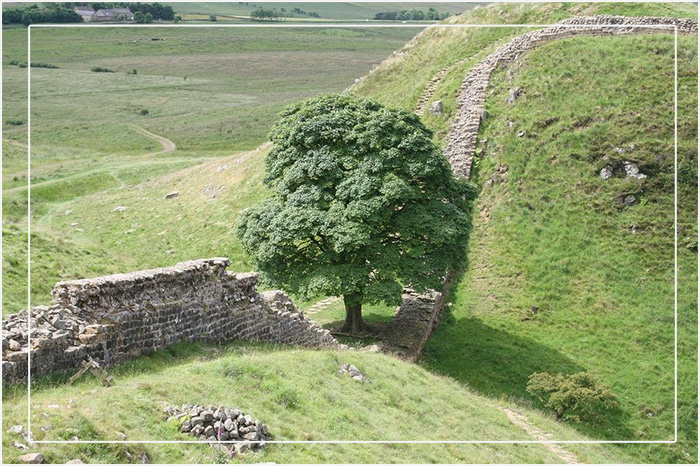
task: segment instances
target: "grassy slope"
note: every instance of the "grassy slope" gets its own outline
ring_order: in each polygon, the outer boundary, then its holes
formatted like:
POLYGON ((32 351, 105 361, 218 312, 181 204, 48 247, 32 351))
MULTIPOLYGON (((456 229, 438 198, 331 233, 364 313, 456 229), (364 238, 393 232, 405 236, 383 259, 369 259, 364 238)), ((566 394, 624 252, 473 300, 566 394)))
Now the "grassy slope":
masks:
MULTIPOLYGON (((178 260, 225 254, 240 258, 230 225, 237 210, 230 211, 229 198, 255 200, 257 186, 247 195, 244 188, 218 196, 224 203, 188 202, 190 195, 161 206, 162 196, 180 186, 172 179, 160 179, 184 168, 254 148, 264 141, 270 123, 283 105, 314 94, 341 90, 416 32, 407 30, 281 30, 237 29, 158 29, 120 30, 107 28, 96 30, 72 29, 33 30, 31 60, 56 64, 60 69, 32 68, 32 193, 33 253, 32 302, 43 303, 56 280, 170 264, 178 260), (176 151, 154 156, 161 144, 141 134, 134 125, 171 139, 178 146, 176 151), (76 215, 62 217, 72 201, 83 198, 88 210, 76 209, 76 215), (112 214, 111 201, 127 204, 131 209, 122 215, 112 214), (115 73, 90 73, 92 65, 114 69, 115 73), (152 201, 139 199, 141 190, 151 190, 152 201), (181 216, 180 222, 187 235, 172 225, 181 216), (156 231, 143 231, 138 225, 151 225, 156 231), (211 207, 206 222, 200 218, 211 207), (125 74, 135 68, 138 75, 125 74), (117 218, 117 224, 104 223, 117 218), (295 49, 308 51, 296 55, 295 49)), ((3 69, 3 271, 5 279, 4 314, 26 307, 26 110, 26 69, 6 65, 3 69), (12 118, 25 121, 19 126, 5 123, 12 118)), ((3 30, 3 61, 26 60, 26 29, 3 30)), ((199 170, 200 191, 217 179, 199 170)), ((250 167, 260 179, 259 156, 250 167)), ((236 269, 248 269, 247 260, 235 263, 236 269)), ((236 172, 239 166, 233 165, 224 175, 236 172)))
MULTIPOLYGON (((496 396, 525 397, 525 381, 532 372, 593 370, 619 395, 623 412, 599 428, 579 427, 584 431, 603 438, 664 439, 673 438, 673 40, 669 37, 578 39, 554 43, 534 52, 512 69, 512 83, 501 73, 496 74, 486 107, 493 116, 482 131, 483 145, 475 182, 483 184, 501 164, 509 167, 507 182, 481 191, 471 243, 470 269, 455 291, 453 308, 428 346, 424 365, 468 383, 478 391, 496 396), (615 179, 603 184, 598 176, 605 154, 616 160, 634 159, 651 178, 644 181, 615 179), (521 86, 526 94, 515 106, 504 105, 510 87, 521 86), (619 195, 634 193, 643 204, 620 210, 619 195), (636 144, 635 152, 621 157, 612 149, 636 144), (506 127, 507 120, 515 120, 517 131, 506 127), (518 138, 514 133, 525 128, 528 137, 518 138)), ((679 156, 681 171, 679 234, 679 346, 680 444, 672 447, 629 447, 642 460, 693 462, 697 457, 697 254, 687 248, 697 237, 697 113, 697 38, 679 40, 679 156)), ((514 32, 503 30, 428 31, 403 54, 392 58, 356 87, 358 92, 407 108, 414 108, 423 85, 435 72, 464 57, 468 62, 448 73, 435 94, 446 106, 446 117, 424 117, 442 141, 454 110, 454 96, 465 70, 493 49, 481 45, 514 32)), ((480 9, 462 20, 523 22, 554 21, 573 12, 695 16, 698 9, 689 5, 572 5, 562 9, 513 5, 480 9)))
MULTIPOLYGON (((37 387, 32 390, 32 419, 37 439, 117 439, 117 432, 123 432, 131 439, 188 440, 177 431, 177 425, 165 423, 161 410, 164 404, 197 403, 237 407, 267 423, 274 440, 349 440, 530 439, 526 433, 512 424, 498 407, 500 403, 476 395, 452 379, 435 375, 422 368, 388 356, 358 352, 307 351, 244 343, 217 348, 193 346, 176 347, 138 360, 112 371, 117 384, 103 389, 95 379, 88 377, 73 386, 37 387), (338 375, 337 370, 341 362, 353 363, 372 379, 372 383, 363 383, 338 375), (53 429, 44 433, 38 427, 52 425, 53 429)), ((260 453, 245 455, 244 462, 418 462, 486 462, 555 463, 561 461, 541 445, 270 445, 260 453)), ((40 449, 50 463, 60 463, 78 457, 87 462, 127 462, 126 449, 138 459, 145 450, 152 462, 218 462, 218 458, 207 445, 83 445, 67 446, 45 445, 40 449)), ((26 416, 25 394, 19 386, 3 399, 3 431, 26 416)), ((623 462, 628 459, 605 446, 578 445, 571 448, 585 462, 623 462)), ((582 435, 527 408, 521 412, 539 427, 565 439, 582 439, 582 435)), ((11 446, 17 436, 6 434, 3 439, 4 461, 11 462, 20 452, 11 446)))

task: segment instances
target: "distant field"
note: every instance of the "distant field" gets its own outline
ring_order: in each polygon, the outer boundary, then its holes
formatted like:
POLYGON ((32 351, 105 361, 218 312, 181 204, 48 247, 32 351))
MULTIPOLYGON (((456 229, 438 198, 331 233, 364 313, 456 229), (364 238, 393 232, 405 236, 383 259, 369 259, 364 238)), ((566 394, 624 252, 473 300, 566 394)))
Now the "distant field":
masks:
MULTIPOLYGON (((137 208, 145 205, 142 183, 215 158, 230 157, 262 144, 279 111, 289 103, 317 94, 342 91, 415 34, 416 29, 344 29, 322 30, 296 29, 65 29, 35 29, 32 33, 32 61, 58 65, 58 69, 32 68, 32 260, 33 264, 32 299, 35 304, 49 301, 49 291, 57 280, 168 264, 205 255, 228 255, 242 259, 231 226, 236 218, 230 204, 202 219, 200 204, 181 206, 179 201, 155 208, 169 227, 191 207, 193 217, 182 224, 193 236, 172 232, 156 235, 164 230, 151 212, 137 208), (64 215, 79 199, 86 199, 98 228, 76 215, 64 215), (163 153, 161 143, 141 130, 146 130, 172 141, 177 149, 163 153), (131 206, 127 214, 104 217, 115 207, 110 199, 131 206), (134 233, 147 224, 157 229, 152 235, 134 233), (114 73, 94 73, 92 67, 110 68, 114 73), (124 217, 125 227, 105 222, 124 217), (215 225, 228 225, 223 231, 215 225)), ((3 29, 3 169, 4 313, 26 308, 26 148, 27 134, 26 69, 7 64, 12 60, 26 61, 26 28, 3 29)), ((203 173, 201 190, 212 183, 203 173)), ((166 181, 158 189, 176 189, 166 181)), ((253 168, 260 174, 259 158, 253 168)), ((244 260, 237 266, 250 268, 244 260)))
MULTIPOLYGON (((227 2, 223 3, 213 2, 164 2, 173 7, 177 13, 191 13, 233 15, 248 16, 255 9, 261 7, 268 9, 276 8, 279 12, 283 7, 290 15, 293 8, 298 8, 307 12, 318 12, 320 19, 339 19, 343 20, 358 19, 373 19, 376 13, 403 10, 417 9, 426 10, 431 7, 439 11, 446 11, 455 14, 471 9, 479 5, 478 3, 458 2, 417 2, 413 3, 395 2, 358 3, 344 2, 335 3, 329 2, 318 3, 314 2, 227 2)), ((304 15, 294 15, 294 17, 304 18, 304 15)))

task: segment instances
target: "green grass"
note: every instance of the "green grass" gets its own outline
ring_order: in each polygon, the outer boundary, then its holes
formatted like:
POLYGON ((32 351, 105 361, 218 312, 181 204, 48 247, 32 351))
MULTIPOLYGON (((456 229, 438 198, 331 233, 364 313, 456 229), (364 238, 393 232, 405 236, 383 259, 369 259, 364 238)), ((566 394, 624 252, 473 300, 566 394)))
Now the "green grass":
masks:
MULTIPOLYGON (((556 42, 534 51, 513 67, 512 82, 501 72, 494 75, 486 107, 492 116, 483 129, 476 182, 481 185, 501 166, 508 166, 507 182, 481 188, 470 247, 470 268, 455 290, 451 311, 427 346, 425 366, 451 376, 488 395, 529 398, 524 390, 528 375, 538 371, 561 372, 594 371, 619 397, 622 410, 603 425, 579 427, 586 433, 608 439, 660 440, 673 439, 673 37, 620 38, 582 38, 556 42), (605 156, 638 162, 648 180, 616 178, 603 182, 598 175, 605 156), (512 106, 505 103, 510 88, 521 87, 525 95, 512 106), (622 208, 620 198, 633 192, 640 204, 622 208), (627 148, 626 155, 616 155, 615 147, 627 148), (644 416, 644 408, 652 408, 654 417, 644 416), (636 92, 620 92, 622 84, 636 92), (516 137, 520 130, 526 130, 526 137, 516 137)), ((680 38, 679 159, 698 160, 694 144, 697 101, 697 51, 694 38, 680 38)), ((683 347, 696 340, 694 266, 698 255, 681 246, 679 253, 681 276, 679 324, 683 347)), ((697 236, 696 186, 692 182, 681 185, 679 237, 697 236)), ((686 418, 684 440, 692 439, 697 426, 691 421, 698 411, 687 403, 696 396, 696 385, 681 385, 681 419, 686 418)), ((698 452, 692 441, 656 454, 661 461, 684 461, 698 452)), ((680 372, 692 377, 696 358, 681 360, 680 372)))
MULTIPOLYGON (((502 438, 526 435, 506 421, 496 405, 514 406, 554 439, 667 439, 673 432, 673 292, 672 37, 663 36, 567 39, 535 50, 511 66, 511 82, 503 69, 494 73, 474 181, 482 186, 499 165, 509 165, 507 181, 481 190, 470 247, 470 267, 454 289, 449 309, 418 367, 366 353, 313 352, 245 344, 223 348, 182 347, 137 360, 116 370, 118 385, 105 391, 89 379, 71 388, 43 381, 32 393, 37 423, 44 425, 40 407, 58 401, 63 408, 47 413, 56 429, 49 434, 113 439, 119 430, 133 438, 181 438, 173 428, 153 419, 162 402, 189 402, 193 393, 204 402, 232 404, 268 422, 283 438, 421 438, 458 432, 502 438), (539 370, 558 372, 592 371, 617 394, 622 407, 603 424, 569 426, 542 415, 524 390, 528 375, 539 370), (612 179, 604 183, 598 176, 604 156, 638 162, 647 180, 612 179), (338 357, 353 363, 378 382, 371 386, 339 386, 334 366, 338 357), (514 106, 504 104, 509 88, 520 85, 524 93, 514 106), (621 209, 619 197, 634 192, 640 204, 621 209), (528 134, 520 139, 505 124, 510 119, 528 134), (636 150, 621 157, 613 149, 631 144, 636 150), (73 410, 63 409, 71 398, 79 400, 73 410)), ((342 90, 413 34, 416 30, 289 30, 272 37, 259 30, 134 30, 35 30, 31 60, 56 64, 60 69, 32 69, 32 303, 45 303, 55 281, 173 264, 186 259, 224 255, 233 259, 232 271, 252 268, 234 236, 238 211, 268 195, 262 185, 264 149, 255 152, 283 104, 317 93, 342 90), (175 141, 177 151, 153 156, 161 144, 137 131, 132 124, 175 141), (92 66, 108 67, 117 73, 90 73, 92 66), (175 189, 181 196, 166 201, 163 196, 175 189)), ((679 443, 675 445, 566 445, 585 462, 694 462, 697 458, 697 254, 690 249, 697 239, 697 38, 680 37, 679 46, 679 443)), ((354 87, 355 92, 412 111, 426 82, 440 69, 450 68, 434 96, 444 101, 445 115, 423 117, 441 144, 455 110, 454 97, 467 69, 522 29, 445 29, 426 31, 354 87)), ((3 312, 14 312, 26 306, 26 124, 11 124, 11 120, 26 121, 26 69, 3 67, 3 312)), ((419 446, 271 446, 261 454, 248 456, 246 462, 270 461, 325 462, 559 462, 542 446, 427 445, 419 446)), ((599 13, 697 17, 697 7, 689 4, 572 4, 492 5, 449 20, 454 23, 548 23, 577 14, 599 13)), ((86 461, 125 462, 125 448, 163 462, 212 462, 211 450, 203 446, 98 446, 42 447, 52 463, 79 457, 86 461)), ((3 62, 26 59, 26 29, 4 29, 3 62)), ((24 395, 20 387, 4 392, 4 430, 24 420, 24 395)), ((329 328, 344 317, 341 301, 310 317, 329 328)), ((394 313, 391 307, 367 306, 366 319, 379 329, 394 313)), ((5 462, 19 454, 5 435, 5 462)))
MULTIPOLYGON (((165 404, 198 403, 236 407, 267 423, 273 440, 416 440, 466 439, 489 440, 528 440, 528 435, 510 422, 499 408, 502 403, 478 396, 450 378, 437 376, 420 367, 389 356, 359 352, 310 351, 250 343, 239 343, 220 347, 183 345, 140 358, 112 371, 116 384, 104 389, 95 378, 87 376, 73 386, 59 385, 61 378, 40 381, 32 390, 32 422, 37 440, 66 439, 77 436, 82 440, 115 440, 119 431, 132 440, 186 440, 191 438, 178 432, 177 424, 165 422, 162 409, 165 404), (355 364, 371 379, 372 383, 362 383, 337 374, 340 363, 355 364), (48 433, 39 429, 44 425, 54 426, 48 433)), ((556 463, 561 461, 542 445, 360 445, 285 445, 269 444, 263 451, 244 455, 243 462, 403 462, 489 462, 556 463)), ((42 445, 41 450, 48 462, 59 463, 78 457, 87 463, 126 462, 126 450, 139 459, 145 451, 153 463, 210 463, 216 456, 207 445, 127 445, 42 445)), ((3 431, 26 417, 26 386, 5 391, 3 399, 3 431)), ((627 458, 608 448, 597 445, 577 445, 570 448, 585 462, 625 462, 627 458)), ((568 427, 529 409, 520 410, 533 424, 562 438, 575 440, 584 438, 568 427)), ((3 440, 5 462, 13 462, 21 452, 11 445, 18 437, 5 433, 3 440)))

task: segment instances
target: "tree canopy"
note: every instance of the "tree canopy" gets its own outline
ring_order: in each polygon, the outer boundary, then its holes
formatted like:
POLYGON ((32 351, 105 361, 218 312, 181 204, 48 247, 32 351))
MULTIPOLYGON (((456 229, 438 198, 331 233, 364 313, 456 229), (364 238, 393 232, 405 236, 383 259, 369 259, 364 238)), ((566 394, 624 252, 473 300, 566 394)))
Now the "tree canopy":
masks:
POLYGON ((289 292, 308 297, 323 295, 343 295, 346 309, 345 330, 362 331, 361 307, 363 303, 399 304, 404 285, 419 291, 440 287, 446 270, 461 267, 465 260, 467 239, 471 226, 471 204, 476 192, 467 182, 454 177, 448 162, 431 140, 431 133, 414 114, 401 110, 390 109, 367 99, 346 95, 327 95, 302 102, 287 109, 269 135, 274 147, 266 158, 266 184, 273 192, 272 198, 241 212, 238 234, 243 246, 251 255, 264 280, 289 292))

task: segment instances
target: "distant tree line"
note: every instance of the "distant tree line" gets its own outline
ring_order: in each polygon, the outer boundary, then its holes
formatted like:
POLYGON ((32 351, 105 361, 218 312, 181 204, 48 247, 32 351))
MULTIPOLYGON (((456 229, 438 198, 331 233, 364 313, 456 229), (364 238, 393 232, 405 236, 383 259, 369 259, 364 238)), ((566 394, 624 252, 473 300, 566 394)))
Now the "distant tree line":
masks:
MULTIPOLYGON (((286 8, 280 8, 279 12, 276 8, 268 9, 270 8, 259 7, 255 4, 251 2, 250 6, 257 7, 250 15, 252 19, 257 20, 277 21, 284 17, 303 16, 307 16, 315 18, 320 18, 319 14, 311 11, 309 12, 296 7, 292 9, 288 12, 286 8)), ((245 2, 246 6, 250 3, 245 2)), ((238 3, 243 4, 244 2, 240 2, 238 3)))
POLYGON ((175 20, 175 12, 171 6, 156 3, 108 2, 95 2, 91 3, 77 2, 64 2, 60 3, 44 2, 41 7, 35 4, 14 8, 4 9, 2 13, 2 24, 22 24, 27 25, 39 23, 79 23, 83 21, 82 17, 72 9, 76 6, 91 6, 94 10, 114 8, 129 8, 135 15, 138 11, 146 18, 148 14, 152 19, 175 20))
POLYGON ((250 15, 252 19, 260 21, 278 21, 281 17, 280 13, 273 9, 258 8, 253 11, 250 15))
POLYGON ((377 20, 391 21, 400 20, 411 20, 415 21, 426 20, 441 20, 446 18, 451 14, 448 12, 439 12, 431 6, 427 11, 411 9, 413 10, 407 10, 388 12, 384 12, 376 13, 374 19, 377 20))
POLYGON ((73 11, 72 5, 71 7, 56 4, 47 3, 41 8, 35 4, 25 6, 17 8, 4 9, 2 12, 2 24, 23 24, 27 26, 31 24, 42 23, 75 23, 83 21, 81 16, 73 11))

